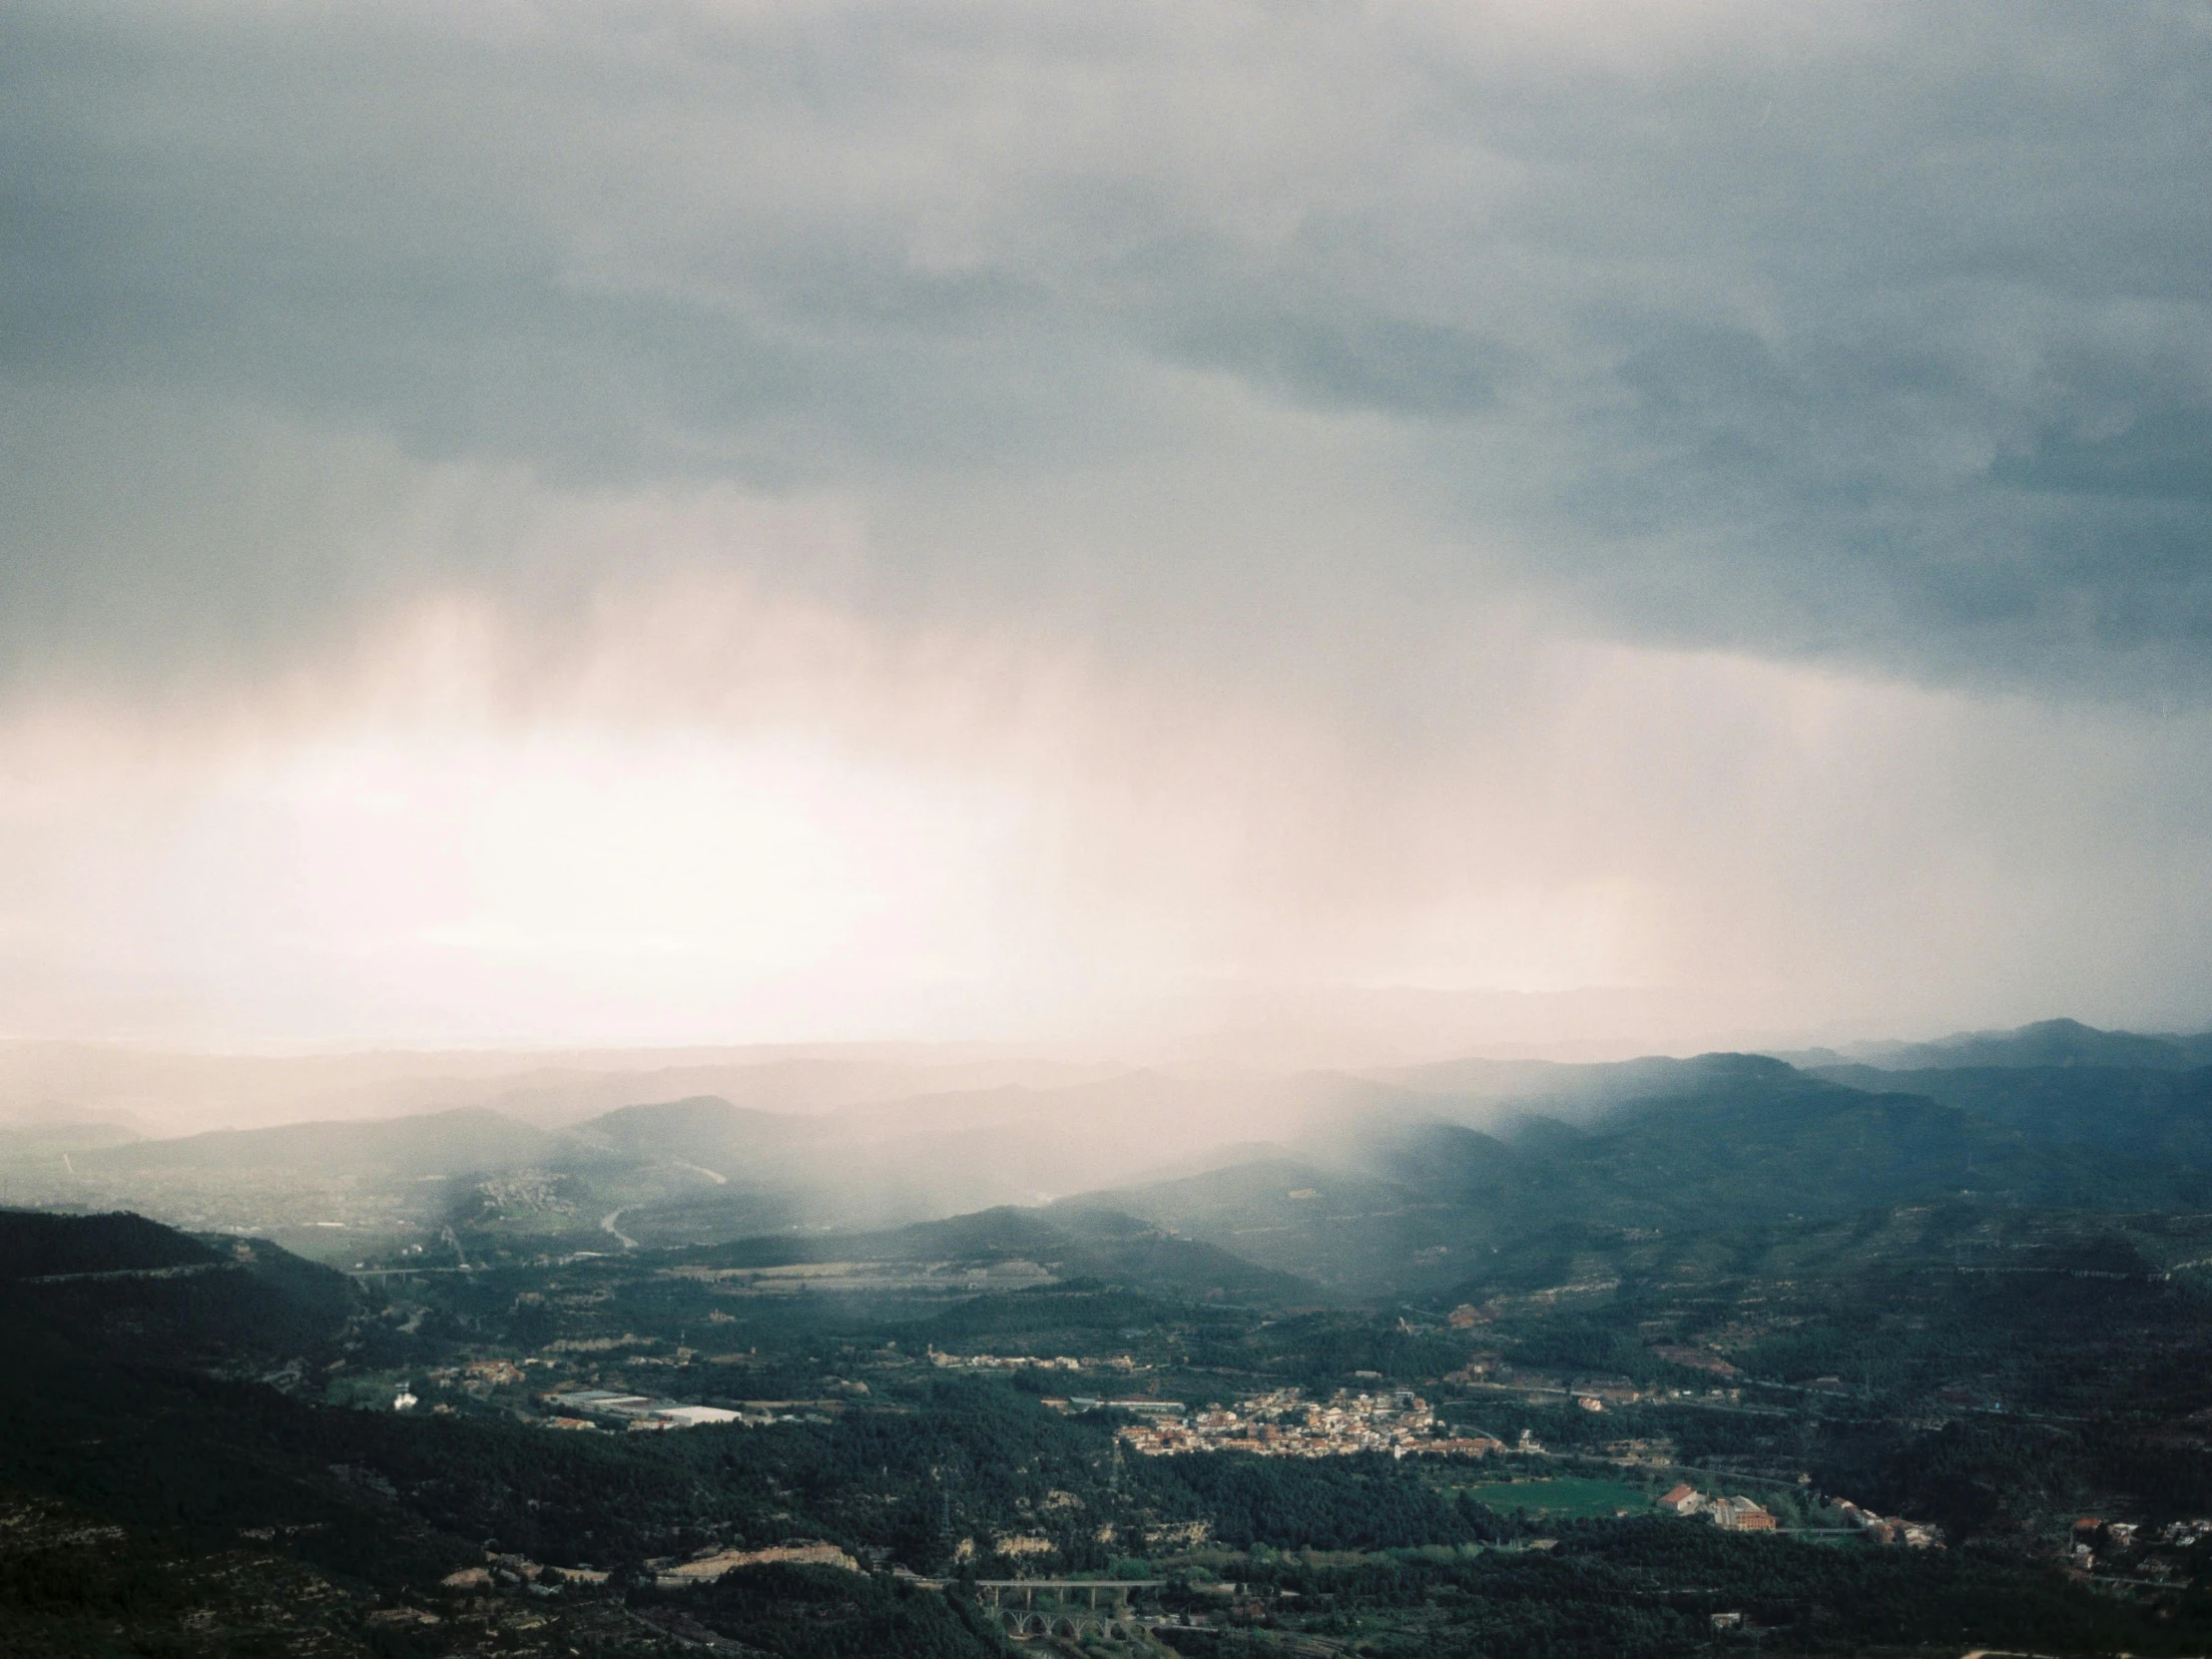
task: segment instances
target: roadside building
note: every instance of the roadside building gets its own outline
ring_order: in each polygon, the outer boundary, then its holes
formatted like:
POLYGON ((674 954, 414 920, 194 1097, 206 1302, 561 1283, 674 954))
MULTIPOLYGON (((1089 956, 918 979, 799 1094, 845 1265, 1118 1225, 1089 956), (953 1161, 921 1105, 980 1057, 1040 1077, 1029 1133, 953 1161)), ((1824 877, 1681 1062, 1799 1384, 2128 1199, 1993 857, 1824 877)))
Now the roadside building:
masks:
POLYGON ((1778 1524, 1774 1515, 1748 1497, 1740 1494, 1731 1498, 1715 1498, 1709 1506, 1708 1512, 1714 1524, 1725 1530, 1745 1532, 1775 1530, 1778 1524))
POLYGON ((652 1417, 677 1427, 691 1427, 717 1423, 735 1422, 740 1420, 740 1413, 729 1409, 698 1404, 677 1404, 659 1407, 652 1412, 652 1417))

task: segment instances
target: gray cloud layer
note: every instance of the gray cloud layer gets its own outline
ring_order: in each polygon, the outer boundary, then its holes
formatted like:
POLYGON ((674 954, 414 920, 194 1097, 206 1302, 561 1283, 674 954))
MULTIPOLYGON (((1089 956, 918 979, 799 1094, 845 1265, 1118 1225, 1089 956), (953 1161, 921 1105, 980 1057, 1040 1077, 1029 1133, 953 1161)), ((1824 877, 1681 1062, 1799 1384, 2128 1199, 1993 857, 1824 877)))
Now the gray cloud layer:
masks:
POLYGON ((2212 674, 2212 11, 2203 6, 1622 7, 836 5, 131 7, 10 4, 0 104, 0 367, 7 393, 0 641, 18 675, 312 640, 354 611, 444 580, 555 588, 606 573, 537 569, 502 528, 501 490, 730 480, 862 502, 876 591, 1142 628, 1172 607, 1202 645, 1234 644, 1258 596, 1270 637, 1370 642, 1510 593, 1605 632, 1856 664, 1934 681, 2202 700, 2212 674), (477 469, 443 506, 423 506, 420 464, 477 469))

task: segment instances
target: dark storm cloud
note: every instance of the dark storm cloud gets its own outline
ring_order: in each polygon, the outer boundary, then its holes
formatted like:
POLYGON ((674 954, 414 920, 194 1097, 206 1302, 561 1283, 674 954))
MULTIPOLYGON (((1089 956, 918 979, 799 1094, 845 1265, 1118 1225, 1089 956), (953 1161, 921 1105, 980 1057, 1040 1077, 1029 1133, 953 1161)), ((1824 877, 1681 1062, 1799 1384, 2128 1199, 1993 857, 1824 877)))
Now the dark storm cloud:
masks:
POLYGON ((0 352, 9 398, 8 649, 93 654, 222 617, 279 638, 437 579, 540 580, 488 507, 414 535, 408 463, 574 488, 714 481, 844 494, 871 507, 884 577, 964 590, 1017 610, 1075 572, 1086 591, 1126 581, 1240 627, 1239 595, 1279 583, 1267 549, 1204 522, 1158 527, 1143 558, 1098 537, 1099 489, 1055 482, 1104 465, 1126 493, 1219 451, 1223 519, 1260 512, 1284 472, 1306 480, 1308 621, 1405 603, 1404 628, 1511 590, 1610 632, 1868 665, 1933 679, 2201 698, 2212 680, 2212 16, 2202 6, 1633 9, 717 6, 8 8, 0 352), (895 527, 913 496, 1004 498, 1018 537, 905 534, 895 527))

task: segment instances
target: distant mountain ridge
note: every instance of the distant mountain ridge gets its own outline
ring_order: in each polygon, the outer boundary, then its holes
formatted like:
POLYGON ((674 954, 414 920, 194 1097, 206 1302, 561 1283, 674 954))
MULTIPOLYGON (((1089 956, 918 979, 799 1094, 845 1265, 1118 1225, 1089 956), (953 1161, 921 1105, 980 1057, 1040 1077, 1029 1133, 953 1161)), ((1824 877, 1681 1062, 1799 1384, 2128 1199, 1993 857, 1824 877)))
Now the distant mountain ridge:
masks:
MULTIPOLYGON (((1469 1263, 1566 1223, 1637 1230, 1728 1227, 1800 1216, 1836 1216, 1968 1194, 1999 1203, 2174 1211, 2212 1207, 2212 1096, 2205 1073, 2072 1072, 2084 1085, 2119 1076, 2163 1114, 2168 1140, 2138 1139, 2105 1099, 2101 1136, 2053 1132, 2062 1112, 2021 1109, 2017 1091, 1969 1105, 1894 1088, 1896 1074, 1868 1070, 1848 1083, 1759 1055, 1713 1055, 1631 1074, 1664 1079, 1666 1094, 1581 1102, 1576 1124, 1532 1112, 1477 1128, 1442 1115, 1381 1117, 1323 1157, 1266 1161, 1158 1185, 1099 1194, 1099 1202, 1351 1294, 1408 1293, 1464 1277, 1469 1263), (2143 1079, 2172 1079, 2179 1091, 2144 1095, 2143 1079)), ((2077 1116, 2096 1111, 2095 1102, 2072 1101, 2077 1116)), ((2050 1073, 2012 1072, 2001 1076, 2032 1080, 2050 1073)), ((1999 1075, 1958 1071, 1960 1080, 1999 1075)))
POLYGON ((138 1208, 201 1225, 233 1226, 225 1182, 302 1178, 292 1248, 349 1264, 377 1254, 376 1229, 450 1230, 464 1261, 508 1250, 683 1248, 829 1228, 846 1240, 946 1217, 1020 1209, 1072 1229, 1077 1212, 1115 1212, 1151 1231, 1359 1296, 1441 1283, 1467 1259, 1561 1223, 1657 1228, 1830 1214, 1973 1194, 1992 1202, 2154 1210, 2212 1208, 2212 1070, 2187 1063, 2209 1039, 2146 1036, 2051 1020, 2016 1030, 1883 1048, 1884 1062, 1724 1053, 1588 1064, 1472 1059, 1360 1073, 1208 1076, 1132 1070, 1046 1087, 1014 1082, 791 1112, 705 1093, 619 1106, 554 1133, 477 1105, 408 1117, 303 1123, 40 1154, 56 1203, 138 1208))
POLYGON ((89 1170, 140 1171, 277 1168, 375 1170, 406 1177, 449 1175, 522 1166, 553 1157, 564 1144, 560 1138, 484 1108, 469 1107, 405 1117, 301 1123, 256 1130, 221 1130, 175 1139, 138 1141, 83 1152, 77 1157, 89 1170))
POLYGON ((2123 1069, 2183 1069, 2212 1065, 2212 1031, 2193 1035, 2149 1034, 2099 1029, 2068 1018, 2057 1018, 2006 1030, 1963 1032, 1921 1044, 1889 1042, 1858 1044, 1844 1050, 1817 1050, 1786 1056, 1797 1063, 1813 1065, 1861 1064, 1891 1072, 1971 1068, 2036 1068, 2086 1066, 2123 1069))
POLYGON ((632 1157, 678 1157, 702 1163, 750 1164, 769 1154, 787 1150, 804 1132, 805 1121, 794 1116, 739 1106, 720 1096, 700 1095, 659 1103, 625 1106, 578 1123, 571 1132, 578 1141, 632 1157))

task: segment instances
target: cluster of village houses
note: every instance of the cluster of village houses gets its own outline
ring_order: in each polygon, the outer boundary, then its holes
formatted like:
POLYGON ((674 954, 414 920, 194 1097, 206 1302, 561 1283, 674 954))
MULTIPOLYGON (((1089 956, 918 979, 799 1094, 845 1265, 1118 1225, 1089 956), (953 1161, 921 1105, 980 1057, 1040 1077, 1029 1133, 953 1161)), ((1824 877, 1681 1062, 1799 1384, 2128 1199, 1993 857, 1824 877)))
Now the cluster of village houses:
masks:
POLYGON ((2180 1564, 2162 1551, 2187 1549, 2212 1535, 2212 1518, 2199 1517, 2172 1521, 2154 1529, 2126 1521, 2108 1521, 2084 1516, 2072 1524, 2067 1555, 2070 1564, 2082 1572, 2094 1571, 2100 1564, 2111 1565, 2114 1558, 2140 1548, 2154 1551, 2127 1569, 2154 1577, 2166 1577, 2180 1564))
POLYGON ((1300 1390, 1286 1387, 1241 1400, 1234 1406, 1202 1410, 1191 1414, 1151 1412, 1148 1419, 1121 1428, 1121 1437, 1134 1449, 1150 1456, 1202 1451, 1247 1451, 1258 1455, 1316 1457, 1363 1452, 1386 1452, 1392 1455, 1463 1453, 1477 1456, 1503 1447, 1489 1436, 1452 1434, 1437 1422, 1426 1401, 1411 1392, 1357 1393, 1341 1390, 1325 1404, 1306 1400, 1300 1390))
MULTIPOLYGON (((1776 1531, 1777 1517, 1747 1496, 1707 1496, 1686 1483, 1677 1485, 1657 1499, 1659 1507, 1680 1516, 1703 1516, 1722 1529, 1736 1531, 1776 1531)), ((1879 1514, 1848 1500, 1837 1500, 1834 1506, 1843 1519, 1875 1542, 1923 1548, 1943 1546, 1940 1528, 1879 1514)))
POLYGON ((1702 1516, 1725 1531, 1773 1531, 1779 1523, 1772 1513, 1747 1496, 1707 1496, 1686 1483, 1677 1485, 1658 1499, 1658 1506, 1680 1516, 1702 1516))
POLYGON ((1860 1529, 1874 1542, 1901 1544, 1917 1548, 1942 1547, 1942 1533, 1938 1527, 1881 1515, 1847 1500, 1837 1500, 1835 1506, 1850 1524, 1860 1529))
POLYGON ((988 1371, 1040 1370, 1044 1371, 1077 1372, 1087 1370, 1110 1370, 1125 1373, 1151 1369, 1139 1365, 1128 1355, 1085 1361, 1066 1356, 1045 1357, 980 1355, 962 1356, 941 1352, 932 1347, 927 1352, 930 1364, 939 1369, 958 1369, 988 1371))

